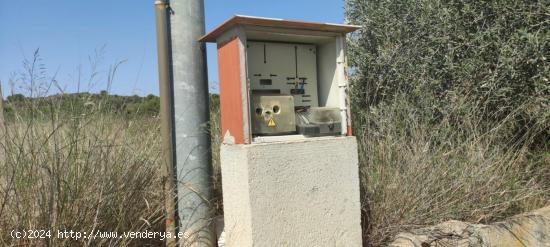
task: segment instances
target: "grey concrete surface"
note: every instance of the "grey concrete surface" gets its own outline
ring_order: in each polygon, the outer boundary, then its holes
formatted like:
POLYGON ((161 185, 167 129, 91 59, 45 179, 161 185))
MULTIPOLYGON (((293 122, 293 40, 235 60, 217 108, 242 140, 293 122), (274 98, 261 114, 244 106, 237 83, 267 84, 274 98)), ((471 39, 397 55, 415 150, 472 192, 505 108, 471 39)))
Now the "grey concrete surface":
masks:
POLYGON ((361 246, 361 234, 358 161, 357 154, 357 146, 355 137, 326 137, 243 145, 224 144, 221 148, 221 164, 222 168, 226 246, 344 246, 348 247, 361 246))

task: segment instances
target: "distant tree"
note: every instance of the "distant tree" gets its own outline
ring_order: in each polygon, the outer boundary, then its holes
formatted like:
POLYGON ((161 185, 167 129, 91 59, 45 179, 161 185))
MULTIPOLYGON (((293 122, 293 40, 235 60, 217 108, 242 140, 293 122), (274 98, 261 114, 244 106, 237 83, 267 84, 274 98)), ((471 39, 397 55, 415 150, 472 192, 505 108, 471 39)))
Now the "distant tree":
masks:
POLYGON ((158 115, 160 108, 160 98, 156 96, 152 95, 148 95, 146 99, 143 103, 142 106, 142 110, 146 113, 154 115, 158 115))
POLYGON ((25 96, 21 94, 14 94, 12 95, 7 97, 7 101, 12 102, 19 102, 24 100, 25 98, 25 96))

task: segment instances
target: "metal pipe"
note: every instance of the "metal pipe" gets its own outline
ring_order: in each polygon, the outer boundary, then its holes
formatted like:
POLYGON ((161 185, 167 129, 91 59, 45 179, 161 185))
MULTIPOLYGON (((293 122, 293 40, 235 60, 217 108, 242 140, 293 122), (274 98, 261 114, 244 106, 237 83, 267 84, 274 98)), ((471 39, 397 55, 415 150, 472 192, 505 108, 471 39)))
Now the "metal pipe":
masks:
POLYGON ((205 44, 197 41, 205 32, 204 11, 204 0, 173 0, 169 3, 171 8, 170 23, 174 99, 174 114, 176 150, 178 203, 178 209, 180 232, 183 232, 183 237, 180 241, 180 246, 216 246, 215 235, 211 224, 213 211, 211 206, 212 186, 210 140, 208 125, 209 121, 208 88, 206 69, 205 44))
MULTIPOLYGON (((168 15, 169 11, 169 4, 165 1, 156 0, 155 5, 157 44, 158 68, 159 77, 160 103, 161 132, 163 156, 163 175, 166 217, 165 221, 166 231, 173 235, 171 236, 176 236, 176 188, 175 163, 173 127, 173 84, 171 68, 170 32, 168 15)), ((166 246, 175 247, 177 243, 177 238, 166 238, 166 246)))
POLYGON ((0 162, 7 162, 6 157, 6 153, 7 145, 6 147, 7 141, 6 143, 7 135, 6 137, 7 131, 5 126, 4 117, 4 108, 3 104, 4 104, 1 81, 0 83, 0 162))

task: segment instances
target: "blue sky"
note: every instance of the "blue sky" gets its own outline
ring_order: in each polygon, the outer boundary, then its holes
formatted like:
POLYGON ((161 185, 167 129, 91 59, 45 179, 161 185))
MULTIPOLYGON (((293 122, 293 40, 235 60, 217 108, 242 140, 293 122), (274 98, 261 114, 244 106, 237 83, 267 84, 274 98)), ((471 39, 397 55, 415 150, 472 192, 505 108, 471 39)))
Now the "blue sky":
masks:
MULTIPOLYGON (((158 95, 158 85, 155 26, 153 0, 38 0, 16 1, 0 0, 0 77, 5 97, 13 91, 25 93, 24 85, 16 80, 15 87, 10 85, 9 80, 21 78, 18 74, 23 71, 23 59, 32 59, 35 49, 40 48, 40 56, 49 76, 57 74, 56 79, 63 90, 69 92, 75 92, 80 78, 80 90, 97 92, 106 88, 106 80, 109 67, 120 61, 124 61, 118 68, 110 92, 125 95, 137 94, 142 95, 153 94, 158 95), (98 73, 93 82, 88 82, 93 70, 98 73), (96 69, 92 69, 89 57, 97 63, 96 69)), ((343 0, 263 0, 205 0, 206 28, 207 32, 231 16, 237 14, 338 23, 342 23, 344 19, 343 0)), ((216 90, 218 81, 215 45, 208 44, 208 73, 211 90, 216 90)))

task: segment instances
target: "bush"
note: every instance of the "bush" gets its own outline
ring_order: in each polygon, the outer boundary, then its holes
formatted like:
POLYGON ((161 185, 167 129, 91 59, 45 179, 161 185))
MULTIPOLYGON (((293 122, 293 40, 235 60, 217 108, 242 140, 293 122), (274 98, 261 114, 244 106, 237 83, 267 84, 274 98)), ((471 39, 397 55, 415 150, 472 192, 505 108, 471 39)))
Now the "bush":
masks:
POLYGON ((550 4, 544 1, 444 1, 434 0, 388 1, 347 0, 347 19, 354 24, 363 25, 363 29, 352 36, 350 44, 350 64, 356 69, 353 82, 354 102, 356 106, 363 108, 385 102, 390 102, 395 95, 406 95, 413 107, 421 107, 438 115, 445 115, 452 111, 455 102, 465 99, 480 110, 476 111, 480 117, 498 121, 503 119, 516 110, 522 110, 516 117, 523 118, 522 124, 549 117, 550 97, 550 26, 548 19, 550 4), (435 105, 424 105, 425 99, 434 99, 435 105))
POLYGON ((396 1, 346 0, 346 19, 353 24, 362 25, 362 29, 351 36, 348 43, 349 61, 352 68, 351 79, 352 108, 354 112, 354 132, 358 137, 361 168, 364 237, 369 246, 384 246, 397 232, 453 219, 486 223, 539 207, 550 201, 550 71, 550 27, 548 20, 550 5, 542 1, 449 1, 427 0, 396 1))

